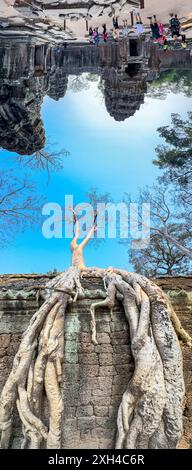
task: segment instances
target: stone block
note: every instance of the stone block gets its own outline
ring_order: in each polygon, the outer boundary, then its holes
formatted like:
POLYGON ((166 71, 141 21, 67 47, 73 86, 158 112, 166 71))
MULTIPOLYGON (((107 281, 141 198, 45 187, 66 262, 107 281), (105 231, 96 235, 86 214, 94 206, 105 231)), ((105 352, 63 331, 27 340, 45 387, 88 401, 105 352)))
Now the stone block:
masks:
POLYGON ((114 365, 123 364, 121 365, 125 364, 129 364, 131 360, 131 358, 128 354, 122 353, 124 354, 119 354, 115 353, 117 354, 113 354, 113 363, 114 365))
POLYGON ((76 414, 77 407, 71 406, 66 406, 64 410, 65 416, 67 418, 75 418, 76 414))
POLYGON ((63 390, 63 392, 64 402, 66 406, 78 406, 79 402, 79 389, 78 385, 74 386, 70 386, 67 388, 63 390))
POLYGON ((105 417, 109 415, 109 408, 106 406, 95 406, 94 409, 94 413, 96 417, 105 417))
POLYGON ((70 365, 72 364, 65 363, 63 367, 64 382, 69 382, 76 383, 78 381, 79 377, 79 364, 73 364, 73 366, 70 365))
POLYGON ((121 363, 119 364, 115 364, 115 368, 118 375, 119 374, 124 377, 127 377, 129 380, 130 374, 131 376, 134 370, 134 363, 132 362, 128 363, 130 364, 125 364, 121 365, 121 363))
POLYGON ((79 367, 79 371, 80 377, 94 377, 98 376, 99 368, 99 366, 98 365, 80 364, 79 367))
POLYGON ((104 376, 104 377, 108 376, 112 376, 116 375, 116 371, 114 367, 115 366, 109 365, 111 366, 100 366, 99 369, 99 376, 104 376))
POLYGON ((2 348, 0 348, 0 358, 3 358, 6 354, 6 349, 2 348))
POLYGON ((108 333, 97 333, 97 338, 98 344, 110 344, 110 337, 108 333))
POLYGON ((82 417, 77 419, 77 429, 81 431, 88 431, 94 429, 95 425, 95 418, 93 417, 82 417))
POLYGON ((78 349, 78 345, 76 340, 72 340, 66 339, 64 343, 64 350, 65 354, 70 353, 68 354, 72 353, 76 353, 77 355, 78 349))
POLYGON ((108 393, 110 393, 113 379, 111 378, 113 377, 109 377, 103 378, 105 377, 99 377, 98 380, 98 386, 100 390, 107 390, 108 393))
POLYGON ((71 434, 72 432, 76 432, 77 430, 77 419, 75 418, 68 418, 66 419, 65 417, 63 424, 63 429, 64 437, 71 434))
POLYGON ((78 358, 78 354, 76 353, 69 352, 65 352, 64 359, 64 363, 73 364, 77 364, 79 359, 78 358))
POLYGON ((110 403, 110 405, 115 405, 119 407, 122 400, 122 395, 124 394, 121 394, 117 395, 111 396, 110 403))
POLYGON ((115 420, 117 419, 118 409, 119 408, 117 404, 116 406, 115 403, 112 407, 110 404, 109 409, 109 417, 112 419, 110 420, 115 420))
MULTIPOLYGON (((97 427, 97 435, 100 440, 101 438, 103 443, 103 440, 104 439, 108 438, 109 439, 114 440, 116 435, 116 428, 112 429, 110 428, 112 427, 106 428, 107 427, 103 427, 99 426, 101 427, 97 427)), ((103 446, 103 444, 102 444, 102 448, 103 446)))
POLYGON ((78 332, 71 332, 65 331, 64 335, 64 339, 65 341, 68 340, 74 341, 78 339, 78 332))
POLYGON ((121 375, 117 375, 113 377, 113 385, 119 385, 119 386, 123 385, 127 385, 128 381, 128 379, 127 375, 123 376, 121 375))
POLYGON ((95 347, 95 352, 98 353, 113 353, 113 349, 111 344, 100 344, 96 346, 95 347))
POLYGON ((112 427, 112 420, 108 417, 96 417, 96 427, 101 427, 107 429, 111 429, 112 427))
POLYGON ((99 355, 99 363, 101 366, 106 365, 113 365, 113 355, 108 353, 109 354, 101 353, 99 355))
POLYGON ((93 406, 89 405, 84 405, 86 406, 79 406, 77 409, 77 417, 88 417, 93 416, 93 406))
POLYGON ((111 343, 113 339, 126 339, 128 341, 129 336, 127 331, 123 330, 124 331, 115 331, 111 332, 111 343))
POLYGON ((115 321, 116 322, 111 322, 111 331, 114 332, 119 332, 126 331, 127 333, 127 324, 123 322, 115 321))
POLYGON ((83 353, 79 354, 79 362, 80 364, 97 365, 99 363, 97 354, 95 353, 83 353))
POLYGON ((92 343, 86 342, 82 342, 80 343, 79 343, 77 348, 79 353, 90 353, 94 352, 94 345, 92 343))
POLYGON ((113 385, 112 384, 111 397, 122 394, 123 396, 123 394, 127 388, 128 382, 127 380, 127 383, 122 384, 122 383, 117 384, 113 385))
POLYGON ((80 392, 79 395, 79 404, 82 405, 88 405, 90 403, 91 397, 91 391, 87 389, 88 390, 84 392, 80 392))
POLYGON ((86 342, 91 343, 91 333, 85 333, 87 332, 82 333, 84 332, 79 332, 78 338, 79 336, 79 342, 86 342))
POLYGON ((105 321, 97 321, 97 333, 110 333, 110 323, 105 321))
POLYGON ((9 334, 0 334, 0 348, 7 348, 9 346, 11 338, 11 335, 9 334))
POLYGON ((111 397, 109 396, 92 396, 90 402, 94 406, 105 406, 110 405, 111 399, 111 397))
POLYGON ((117 343, 113 345, 113 352, 118 354, 125 354, 130 355, 131 353, 131 349, 129 344, 128 343, 124 344, 117 343))

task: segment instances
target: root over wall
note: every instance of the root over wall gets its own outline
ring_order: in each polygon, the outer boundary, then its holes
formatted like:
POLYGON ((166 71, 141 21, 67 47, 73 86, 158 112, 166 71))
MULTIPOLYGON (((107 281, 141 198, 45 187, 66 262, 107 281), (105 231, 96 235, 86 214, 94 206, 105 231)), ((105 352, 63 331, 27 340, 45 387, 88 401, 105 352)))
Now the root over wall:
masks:
MULTIPOLYGON (((114 448, 117 425, 117 416, 123 393, 126 391, 129 378, 133 376, 134 366, 130 344, 130 334, 122 304, 116 299, 111 318, 110 309, 96 309, 97 340, 98 344, 94 344, 91 340, 90 321, 90 307, 92 303, 102 301, 106 296, 102 280, 98 278, 88 277, 82 281, 83 288, 89 292, 89 299, 82 299, 68 306, 65 318, 64 364, 63 365, 62 390, 64 406, 64 418, 62 422, 62 448, 114 448)), ((44 284, 47 279, 39 277, 20 277, 16 278, 1 277, 0 302, 0 310, 3 314, 0 323, 0 387, 2 388, 11 370, 13 359, 17 351, 22 332, 26 330, 31 317, 37 310, 43 301, 38 290, 33 288, 44 284)), ((192 335, 192 279, 185 278, 157 280, 166 292, 167 291, 185 329, 192 335)), ((184 412, 184 434, 179 447, 187 447, 191 446, 192 420, 192 385, 191 352, 187 347, 182 346, 184 357, 184 371, 186 390, 186 400, 184 412)), ((14 426, 11 443, 11 447, 20 447, 22 439, 22 432, 19 418, 16 411, 14 421, 14 426)), ((47 403, 44 403, 44 422, 48 424, 48 412, 47 403)))

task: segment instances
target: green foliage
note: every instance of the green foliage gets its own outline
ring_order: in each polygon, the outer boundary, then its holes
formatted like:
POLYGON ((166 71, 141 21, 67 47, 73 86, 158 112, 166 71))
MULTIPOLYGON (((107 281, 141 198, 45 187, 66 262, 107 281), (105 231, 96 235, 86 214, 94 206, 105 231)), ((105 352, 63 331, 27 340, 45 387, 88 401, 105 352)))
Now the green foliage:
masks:
POLYGON ((165 126, 158 129, 159 134, 165 141, 167 145, 159 146, 156 150, 157 158, 153 163, 165 171, 161 179, 164 183, 172 183, 175 191, 175 199, 177 203, 183 205, 185 214, 185 218, 191 219, 192 214, 191 210, 192 204, 192 194, 191 190, 192 184, 192 112, 188 112, 188 116, 186 120, 184 120, 177 114, 172 114, 172 127, 165 126))
POLYGON ((175 94, 182 93, 188 97, 192 97, 192 70, 181 70, 174 69, 162 72, 159 78, 148 85, 148 96, 155 98, 161 99, 165 99, 167 95, 171 92, 175 94))
POLYGON ((162 137, 169 146, 162 145, 156 149, 157 156, 157 160, 153 162, 161 168, 167 168, 170 170, 173 168, 178 169, 182 169, 185 173, 185 169, 189 170, 188 169, 188 164, 191 164, 192 152, 192 112, 188 112, 188 119, 184 121, 180 118, 179 114, 172 114, 172 127, 167 126, 161 127, 157 130, 161 138, 162 137))

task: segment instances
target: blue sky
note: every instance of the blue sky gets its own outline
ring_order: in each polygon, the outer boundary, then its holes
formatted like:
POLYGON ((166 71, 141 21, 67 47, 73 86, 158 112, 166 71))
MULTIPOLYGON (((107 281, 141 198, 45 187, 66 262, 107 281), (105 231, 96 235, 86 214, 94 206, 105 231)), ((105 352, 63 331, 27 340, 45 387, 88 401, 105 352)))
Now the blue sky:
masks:
MULTIPOLYGON (((108 115, 101 95, 97 87, 97 82, 91 82, 90 88, 79 93, 67 92, 65 97, 57 102, 46 96, 42 107, 42 116, 47 136, 51 142, 58 142, 58 148, 66 148, 71 154, 64 161, 64 169, 53 173, 48 184, 47 175, 36 170, 30 172, 30 177, 35 183, 39 192, 44 195, 45 202, 55 202, 64 205, 65 194, 73 194, 75 204, 86 201, 86 194, 92 187, 96 187, 100 193, 109 192, 116 201, 121 200, 124 192, 130 193, 135 199, 139 189, 144 186, 153 184, 160 171, 152 164, 155 154, 155 147, 161 142, 156 131, 160 125, 170 125, 171 112, 177 112, 186 117, 186 112, 191 109, 192 99, 170 93, 165 100, 159 100, 146 97, 145 102, 134 116, 122 123, 116 121, 108 115)), ((68 267, 70 261, 69 240, 61 239, 46 240, 42 234, 40 225, 17 235, 12 243, 1 250, 0 273, 46 272, 55 268, 62 270, 68 267)), ((86 248, 85 255, 87 265, 99 266, 104 267, 113 265, 129 269, 127 249, 113 240, 107 240, 96 248, 92 243, 86 248)), ((13 154, 3 150, 0 154, 0 171, 10 168, 14 169, 14 174, 20 176, 24 171, 16 162, 13 154)))

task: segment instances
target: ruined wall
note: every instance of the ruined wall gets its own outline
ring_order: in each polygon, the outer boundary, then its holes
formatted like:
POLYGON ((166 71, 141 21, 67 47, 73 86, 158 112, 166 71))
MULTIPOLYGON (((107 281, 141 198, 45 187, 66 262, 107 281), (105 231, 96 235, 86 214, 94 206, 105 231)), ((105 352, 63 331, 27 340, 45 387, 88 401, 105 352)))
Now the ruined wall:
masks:
MULTIPOLYGON (((63 424, 63 448, 114 448, 117 412, 124 391, 133 371, 133 362, 130 347, 129 333, 121 305, 117 301, 112 317, 108 310, 98 309, 96 316, 98 345, 94 346, 91 342, 90 329, 90 317, 89 308, 93 298, 100 299, 105 296, 103 289, 102 281, 96 278, 86 278, 83 282, 83 287, 89 290, 89 300, 79 300, 75 306, 71 305, 68 309, 65 320, 65 344, 63 370, 63 397, 65 405, 65 410, 63 424)), ((0 387, 2 387, 8 375, 23 332, 26 328, 32 315, 42 302, 37 290, 32 286, 45 285, 46 277, 34 276, 19 277, 1 276, 0 281, 0 311, 3 315, 0 324, 0 387)), ((192 336, 192 278, 164 278, 157 281, 168 294, 185 328, 192 336)), ((184 414, 184 436, 181 443, 181 447, 189 447, 191 438, 192 426, 192 376, 191 351, 183 346, 184 362, 184 368, 187 398, 184 414)), ((21 433, 16 415, 14 438, 12 446, 17 447, 20 443, 21 433)))
POLYGON ((115 0, 73 0, 67 1, 59 0, 55 3, 54 0, 33 0, 33 3, 39 6, 43 7, 44 10, 48 9, 61 11, 63 15, 64 15, 68 18, 77 20, 83 18, 88 18, 101 16, 112 16, 115 12, 115 14, 126 13, 131 10, 133 6, 138 8, 140 4, 140 0, 119 0, 118 2, 115 0))

